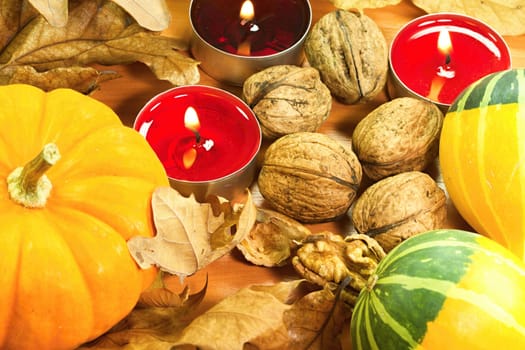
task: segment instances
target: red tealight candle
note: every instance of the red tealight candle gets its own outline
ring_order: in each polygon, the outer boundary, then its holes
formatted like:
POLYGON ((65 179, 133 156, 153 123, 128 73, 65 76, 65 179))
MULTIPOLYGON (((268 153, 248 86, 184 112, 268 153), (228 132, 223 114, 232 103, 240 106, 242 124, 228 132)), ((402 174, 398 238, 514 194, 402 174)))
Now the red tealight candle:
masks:
POLYGON ((146 104, 139 113, 133 125, 147 140, 163 164, 173 187, 186 196, 193 193, 198 200, 203 200, 209 194, 216 194, 230 199, 250 185, 253 179, 256 157, 260 147, 262 138, 259 123, 251 110, 242 100, 223 90, 206 86, 185 86, 174 88, 157 95, 146 104))
POLYGON ((300 64, 303 58, 302 51, 302 44, 310 27, 311 21, 311 9, 309 0, 192 0, 190 7, 190 20, 194 34, 191 47, 193 55, 201 62, 201 67, 211 76, 218 80, 239 85, 250 75, 269 66, 280 64, 300 64))
POLYGON ((410 22, 401 29, 391 43, 390 54, 390 69, 398 96, 416 96, 430 100, 446 110, 455 99, 467 86, 488 74, 494 72, 511 68, 510 51, 503 38, 487 25, 472 17, 450 13, 438 13, 420 17, 410 22))

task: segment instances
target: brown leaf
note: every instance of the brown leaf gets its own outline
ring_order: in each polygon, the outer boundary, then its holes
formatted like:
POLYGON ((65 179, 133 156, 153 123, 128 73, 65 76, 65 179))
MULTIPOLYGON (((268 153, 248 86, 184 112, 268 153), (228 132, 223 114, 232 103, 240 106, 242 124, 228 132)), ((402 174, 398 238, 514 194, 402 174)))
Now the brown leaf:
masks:
MULTIPOLYGON (((170 12, 164 0, 114 0, 114 2, 121 6, 125 10, 143 27, 150 30, 159 31, 166 29, 170 21, 170 12)), ((61 27, 65 26, 68 20, 68 0, 28 0, 46 20, 51 25, 55 27, 61 27)))
POLYGON ((340 349, 340 342, 338 338, 345 321, 348 316, 343 303, 328 290, 322 290, 310 292, 305 295, 304 283, 300 280, 283 282, 270 286, 257 285, 242 289, 233 295, 225 299, 189 324, 175 344, 192 344, 197 349, 252 349, 271 350, 286 349, 295 350, 340 349))
POLYGON ((97 88, 99 84, 105 81, 117 78, 119 74, 113 71, 99 71, 90 67, 81 67, 57 68, 42 72, 37 72, 32 66, 10 66, 0 71, 0 84, 3 85, 19 83, 25 83, 29 82, 33 85, 47 91, 66 86, 86 94, 88 94, 97 88))
MULTIPOLYGON (((198 63, 177 51, 187 47, 187 43, 183 43, 179 40, 159 35, 159 33, 146 30, 132 20, 123 9, 113 2, 105 1, 100 6, 96 0, 75 1, 71 6, 67 24, 62 27, 53 27, 41 16, 37 16, 24 26, 2 51, 0 55, 0 73, 7 81, 10 74, 18 71, 12 67, 30 66, 38 72, 43 72, 58 68, 67 69, 71 67, 86 66, 93 63, 112 65, 139 61, 149 66, 158 78, 168 80, 174 85, 193 84, 199 81, 198 63)), ((30 85, 33 81, 27 81, 30 85)))
POLYGON ((361 11, 368 8, 379 8, 391 5, 395 5, 401 2, 401 0, 342 0, 330 0, 334 5, 335 7, 346 10, 353 9, 357 9, 361 11))
MULTIPOLYGON (((178 340, 176 344, 192 344, 197 349, 241 349, 262 334, 271 334, 276 344, 283 344, 288 337, 283 328, 283 314, 292 307, 294 300, 290 300, 302 282, 298 280, 287 282, 283 282, 269 286, 253 286, 241 289, 236 293, 224 299, 206 312, 194 320, 186 327, 178 340)), ((277 347, 283 350, 287 347, 277 347)))
POLYGON ((159 266, 161 270, 182 277, 190 275, 229 252, 244 238, 255 222, 256 210, 249 191, 245 202, 241 205, 232 206, 229 202, 218 203, 217 199, 209 203, 198 203, 193 196, 185 197, 170 187, 158 187, 152 195, 153 216, 158 235, 152 238, 140 237, 134 237, 128 240, 128 247, 135 260, 143 268, 148 268, 153 265, 159 266))
POLYGON ((32 6, 28 5, 25 1, 0 0, 0 48, 4 48, 7 44, 24 25, 31 19, 37 16, 37 13, 32 6))
POLYGON ((484 1, 474 0, 444 0, 440 1, 426 0, 412 0, 413 3, 428 13, 445 12, 452 12, 464 14, 477 18, 485 22, 491 26, 502 35, 520 35, 525 33, 525 0, 513 0, 509 1, 497 0, 488 0, 484 1))
POLYGON ((173 342, 177 340, 181 332, 190 321, 186 318, 204 298, 207 288, 207 282, 202 289, 191 295, 186 287, 179 295, 166 288, 162 287, 151 288, 141 296, 141 303, 133 309, 130 314, 105 334, 78 349, 120 349, 124 348, 143 349, 170 349, 168 342, 173 342))
POLYGON ((170 12, 164 0, 113 0, 119 5, 127 11, 142 27, 155 31, 160 31, 165 29, 168 27, 170 20, 170 12))
POLYGON ((58 27, 62 27, 66 25, 68 18, 68 0, 28 0, 47 21, 52 25, 58 27))

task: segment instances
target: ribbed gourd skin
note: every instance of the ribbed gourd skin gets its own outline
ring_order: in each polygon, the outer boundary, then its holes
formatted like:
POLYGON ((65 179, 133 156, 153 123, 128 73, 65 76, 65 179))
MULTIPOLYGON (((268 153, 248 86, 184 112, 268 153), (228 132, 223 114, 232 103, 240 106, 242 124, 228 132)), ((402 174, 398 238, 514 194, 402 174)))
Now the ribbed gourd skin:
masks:
POLYGON ((444 229, 431 231, 414 236, 398 245, 380 262, 376 271, 376 280, 369 280, 369 287, 361 291, 351 319, 352 350, 368 349, 389 350, 418 349, 448 350, 505 349, 525 349, 525 265, 513 254, 497 243, 481 235, 461 230, 444 229))
POLYGON ((491 74, 470 86, 455 101, 446 115, 440 138, 440 147, 439 156, 441 171, 448 194, 461 215, 475 230, 495 240, 509 249, 521 258, 525 260, 525 69, 513 69, 491 74))

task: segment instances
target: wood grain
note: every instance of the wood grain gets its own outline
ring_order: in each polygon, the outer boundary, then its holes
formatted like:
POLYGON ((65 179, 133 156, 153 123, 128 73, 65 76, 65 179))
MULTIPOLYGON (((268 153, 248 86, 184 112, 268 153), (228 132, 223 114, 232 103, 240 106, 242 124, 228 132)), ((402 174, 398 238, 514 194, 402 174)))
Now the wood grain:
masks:
MULTIPOLYGON (((235 251, 213 263, 185 281, 194 290, 199 289, 208 277, 208 293, 198 312, 203 312, 218 301, 243 287, 253 284, 267 284, 298 277, 291 267, 275 268, 266 268, 254 266, 246 262, 239 252, 235 251)), ((158 93, 172 87, 169 83, 157 80, 145 65, 138 63, 123 66, 97 67, 101 69, 116 70, 122 77, 105 83, 92 96, 113 108, 127 126, 131 126, 137 113, 148 100, 158 93)), ((374 108, 386 100, 384 93, 368 104, 350 106, 341 104, 334 100, 330 116, 322 127, 321 131, 334 137, 343 142, 349 142, 353 130, 358 121, 374 108)), ((425 13, 416 7, 409 1, 402 1, 399 5, 365 11, 380 27, 389 43, 402 25, 414 18, 425 13)), ((164 34, 188 41, 191 32, 188 19, 189 7, 189 0, 167 0, 172 12, 172 23, 164 34)), ((525 67, 525 35, 505 38, 510 48, 514 67, 525 67)), ((350 232, 352 228, 349 217, 344 217, 339 221, 308 226, 314 233, 326 230, 343 234, 350 232)), ((311 0, 314 24, 322 15, 334 10, 333 5, 327 0, 311 0)), ((449 202, 447 227, 470 229, 449 202)), ((216 86, 240 95, 240 88, 223 85, 209 77, 202 70, 200 84, 216 86)), ((254 185, 253 193, 259 205, 266 205, 254 185)), ((350 348, 347 331, 341 340, 345 349, 350 348)), ((430 172, 440 182, 439 170, 436 165, 430 172)), ((180 286, 178 280, 174 280, 172 285, 175 289, 180 286)))

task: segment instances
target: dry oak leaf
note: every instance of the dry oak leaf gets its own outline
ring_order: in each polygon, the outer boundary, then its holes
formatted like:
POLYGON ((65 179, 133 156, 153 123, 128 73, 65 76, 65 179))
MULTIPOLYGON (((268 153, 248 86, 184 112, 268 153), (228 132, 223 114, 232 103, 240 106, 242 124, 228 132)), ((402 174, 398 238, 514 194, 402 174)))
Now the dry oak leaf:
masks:
MULTIPOLYGON (((144 28, 155 31, 160 31, 167 28, 171 19, 169 10, 164 0, 112 0, 124 9, 144 28)), ((62 27, 66 25, 68 21, 68 0, 28 0, 30 4, 34 6, 41 15, 53 26, 58 27, 62 27)))
MULTIPOLYGON (((147 65, 159 79, 165 79, 175 85, 192 84, 199 81, 198 62, 182 54, 176 50, 186 49, 187 44, 175 39, 159 35, 159 33, 146 30, 130 19, 123 9, 113 2, 106 1, 101 5, 95 0, 83 0, 70 7, 69 20, 65 27, 53 27, 41 16, 34 17, 24 26, 0 53, 0 83, 29 83, 44 89, 48 87, 70 87, 72 73, 69 69, 75 70, 93 63, 108 65, 128 63, 139 61, 147 65), (24 82, 22 78, 32 79, 24 82)), ((84 81, 76 80, 74 86, 89 86, 92 90, 101 80, 101 76, 84 70, 84 81)), ((103 76, 104 80, 116 77, 116 74, 103 76)))
POLYGON ((525 33, 525 0, 511 0, 507 1, 501 0, 460 0, 462 1, 450 0, 437 1, 431 0, 411 0, 414 4, 428 13, 445 12, 456 12, 474 17, 490 25, 501 35, 520 35, 525 33))
POLYGON ((360 0, 330 0, 336 8, 347 10, 353 9, 357 9, 361 11, 367 8, 379 8, 391 5, 399 4, 402 0, 364 0, 366 1, 360 0))
POLYGON ((191 294, 187 286, 178 294, 165 287, 162 280, 164 274, 160 273, 156 283, 142 294, 137 306, 132 310, 130 314, 104 334, 93 341, 79 348, 78 350, 85 349, 140 349, 170 349, 163 344, 168 341, 175 341, 180 333, 188 324, 191 320, 191 315, 204 298, 207 288, 207 281, 201 290, 191 294))
POLYGON ((148 268, 153 265, 158 266, 161 270, 182 278, 193 274, 205 266, 229 252, 248 234, 255 222, 256 208, 252 200, 251 194, 248 189, 245 203, 238 203, 234 205, 215 196, 209 196, 209 202, 203 203, 197 202, 193 195, 185 197, 175 190, 169 187, 159 187, 154 192, 152 196, 153 218, 157 232, 156 236, 152 238, 140 237, 132 237, 128 242, 128 248, 135 260, 141 268, 148 268))
MULTIPOLYGON (((185 328, 177 342, 179 344, 194 345, 187 349, 212 350, 250 349, 273 350, 281 349, 296 350, 338 349, 341 345, 338 338, 346 316, 344 307, 335 295, 326 290, 321 290, 310 292, 304 295, 303 285, 304 281, 296 280, 267 286, 261 285, 256 285, 245 288, 226 298, 214 306, 205 313, 194 320, 185 328)), ((171 349, 182 349, 177 346, 171 349)))

